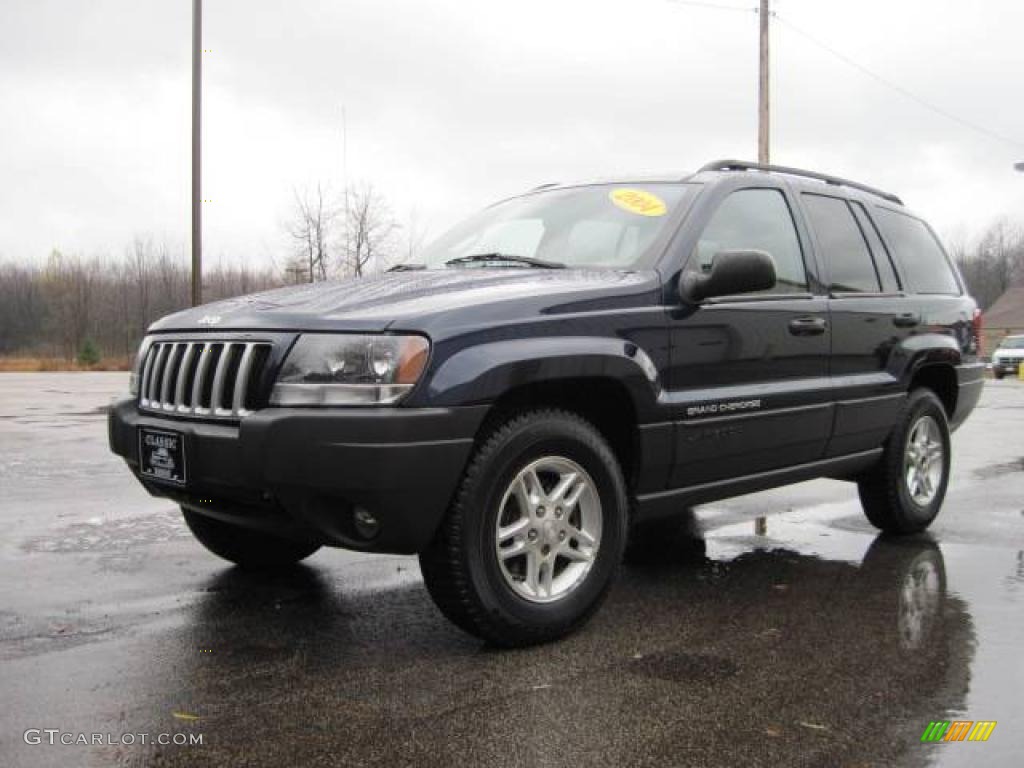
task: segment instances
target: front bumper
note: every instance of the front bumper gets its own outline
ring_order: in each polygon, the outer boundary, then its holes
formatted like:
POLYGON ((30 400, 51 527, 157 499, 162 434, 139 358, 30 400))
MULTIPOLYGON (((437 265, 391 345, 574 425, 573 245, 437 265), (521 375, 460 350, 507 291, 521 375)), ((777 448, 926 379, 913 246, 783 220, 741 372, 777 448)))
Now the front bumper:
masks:
POLYGON ((386 408, 340 409, 267 408, 247 416, 235 425, 162 417, 139 411, 133 398, 114 403, 108 419, 110 445, 152 495, 170 498, 194 511, 233 523, 290 537, 355 549, 406 554, 419 552, 429 543, 451 499, 473 447, 474 437, 488 407, 484 406, 422 409, 386 408), (188 484, 182 487, 139 476, 138 427, 177 431, 183 438, 188 467, 188 484), (371 539, 361 535, 353 519, 355 508, 365 509, 379 521, 379 531, 371 539))

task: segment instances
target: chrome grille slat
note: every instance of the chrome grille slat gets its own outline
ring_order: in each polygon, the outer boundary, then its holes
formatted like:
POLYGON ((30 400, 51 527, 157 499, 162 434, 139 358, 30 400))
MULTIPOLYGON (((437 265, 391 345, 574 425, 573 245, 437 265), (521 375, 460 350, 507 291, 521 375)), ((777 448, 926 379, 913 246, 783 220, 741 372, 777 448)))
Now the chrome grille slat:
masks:
POLYGON ((225 416, 231 413, 222 407, 225 381, 231 353, 234 344, 230 343, 225 343, 215 372, 211 396, 210 407, 214 415, 219 416, 225 416))
POLYGON ((205 415, 209 413, 209 409, 204 407, 201 399, 207 373, 212 355, 213 345, 208 343, 204 343, 200 352, 200 359, 197 368, 193 386, 192 401, 192 412, 197 415, 205 415))
POLYGON ((215 419, 239 419, 251 413, 252 403, 251 382, 258 381, 259 373, 268 360, 272 343, 263 341, 210 341, 182 339, 152 342, 144 360, 139 386, 139 406, 141 410, 173 414, 180 417, 215 419))
POLYGON ((159 352, 155 360, 150 382, 149 385, 149 397, 150 405, 157 405, 159 402, 159 391, 161 372, 164 366, 169 349, 169 345, 162 343, 159 347, 159 352))
POLYGON ((156 346, 151 346, 147 353, 143 369, 142 377, 139 383, 139 390, 141 398, 141 403, 144 407, 149 402, 148 393, 149 378, 152 372, 153 365, 157 352, 156 346))
POLYGON ((186 345, 178 370, 174 401, 175 409, 179 412, 187 412, 187 408, 184 400, 188 374, 190 369, 195 347, 194 343, 189 342, 186 345))
POLYGON ((172 375, 175 371, 175 362, 179 344, 177 343, 171 343, 169 352, 166 359, 162 373, 162 380, 160 392, 160 401, 164 410, 173 410, 174 406, 171 400, 171 387, 172 375))
POLYGON ((252 343, 245 344, 244 351, 239 366, 233 396, 232 410, 239 415, 244 415, 246 412, 244 407, 246 399, 249 377, 251 373, 251 368, 256 345, 252 343))

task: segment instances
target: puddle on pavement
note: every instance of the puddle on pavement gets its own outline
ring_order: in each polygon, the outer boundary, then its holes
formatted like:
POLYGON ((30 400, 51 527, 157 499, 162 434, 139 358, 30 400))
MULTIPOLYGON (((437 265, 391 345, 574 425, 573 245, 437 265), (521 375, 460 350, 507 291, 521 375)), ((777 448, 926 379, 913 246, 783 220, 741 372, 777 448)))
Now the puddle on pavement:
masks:
POLYGON ((389 585, 379 562, 356 563, 341 569, 302 568, 281 581, 228 570, 205 585, 184 632, 212 655, 180 654, 161 684, 185 692, 217 715, 210 725, 219 741, 292 744, 288 758, 305 760, 300 732, 319 722, 343 757, 357 762, 373 744, 389 743, 392 761, 436 765, 445 762, 431 746, 456 743, 469 754, 501 753, 503 743, 559 743, 561 752, 604 762, 631 762, 638 739, 646 739, 655 758, 708 753, 728 731, 730 763, 770 758, 784 764, 795 742, 803 754, 823 756, 823 762, 898 762, 930 720, 966 706, 977 639, 969 605, 949 588, 942 547, 928 536, 895 541, 839 531, 824 539, 804 525, 771 520, 767 537, 750 537, 750 524, 729 526, 625 570, 605 606, 585 630, 560 643, 511 653, 490 651, 454 629, 435 611, 419 581, 403 584, 397 571, 389 585), (253 723, 259 696, 239 693, 248 685, 283 674, 302 696, 289 698, 290 716, 253 723), (376 590, 349 589, 362 570, 377 570, 376 590), (686 721, 717 724, 714 729, 683 727, 686 721), (549 703, 559 701, 559 717, 550 718, 549 703), (473 729, 465 729, 466 712, 473 712, 473 729), (327 706, 338 715, 323 721, 327 706))
MULTIPOLYGON (((327 750, 340 762, 372 763, 386 744, 388 763, 449 765, 453 748, 492 764, 542 764, 538 745, 555 743, 582 764, 636 764, 640 743, 646 765, 693 761, 708 764, 779 763, 930 765, 950 759, 919 743, 925 726, 937 719, 1011 719, 1003 701, 1016 701, 1014 622, 1018 621, 1024 553, 940 543, 928 535, 894 539, 822 526, 793 513, 768 520, 767 535, 753 535, 753 521, 716 526, 686 519, 674 546, 657 549, 625 569, 602 610, 584 630, 559 643, 513 652, 490 650, 451 626, 430 603, 413 558, 334 559, 329 552, 286 574, 258 575, 227 567, 199 582, 167 625, 124 641, 115 634, 88 637, 93 646, 109 645, 118 660, 119 680, 96 689, 123 702, 134 730, 159 729, 146 718, 183 706, 198 714, 211 746, 203 757, 210 765, 257 748, 264 764, 313 762, 327 750)), ((104 551, 187 535, 171 514, 140 517, 135 526, 69 526, 35 551, 104 551)), ((161 753, 162 765, 194 765, 195 753, 161 753)), ((1015 749, 1024 746, 1008 727, 996 733, 1015 749)), ((157 579, 168 563, 155 557, 149 564, 157 579)), ((60 650, 67 641, 52 636, 38 640, 60 650)))
POLYGON ((1024 471, 1024 458, 1019 458, 1011 461, 994 464, 974 469, 974 474, 981 479, 991 479, 1015 472, 1019 472, 1024 471))
MULTIPOLYGON (((27 539, 22 545, 22 550, 31 553, 60 553, 121 552, 135 548, 178 539, 190 539, 191 535, 176 510, 109 520, 97 518, 59 528, 46 535, 27 539)), ((119 564, 126 569, 130 569, 133 561, 127 560, 119 564)), ((119 563, 111 560, 110 565, 116 568, 119 563)))

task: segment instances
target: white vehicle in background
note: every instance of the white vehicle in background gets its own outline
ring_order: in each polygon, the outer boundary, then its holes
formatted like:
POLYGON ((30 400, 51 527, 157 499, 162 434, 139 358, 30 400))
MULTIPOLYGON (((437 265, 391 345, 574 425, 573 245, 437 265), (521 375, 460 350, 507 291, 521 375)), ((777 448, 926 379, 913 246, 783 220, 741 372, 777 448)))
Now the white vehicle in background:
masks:
POLYGON ((1002 379, 1005 374, 1017 376, 1019 366, 1024 360, 1024 335, 1006 336, 992 355, 992 371, 996 379, 1002 379))

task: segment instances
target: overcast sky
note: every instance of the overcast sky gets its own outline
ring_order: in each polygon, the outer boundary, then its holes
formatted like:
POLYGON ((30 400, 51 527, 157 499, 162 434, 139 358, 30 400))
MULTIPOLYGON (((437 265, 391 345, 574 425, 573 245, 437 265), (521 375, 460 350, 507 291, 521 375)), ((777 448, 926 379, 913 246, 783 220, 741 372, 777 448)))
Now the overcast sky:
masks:
MULTIPOLYGON (((205 0, 204 198, 206 252, 210 258, 267 262, 287 249, 282 228, 294 189, 322 182, 339 191, 345 178, 371 181, 386 195, 399 219, 436 232, 492 200, 543 183, 631 173, 686 172, 714 158, 756 155, 757 16, 653 0, 289 0, 205 0), (342 111, 347 115, 347 169, 342 152, 342 111)), ((997 140, 945 118, 894 92, 777 22, 773 22, 773 162, 833 172, 895 191, 944 233, 976 232, 1000 214, 1024 218, 1024 175, 1011 169, 1024 158, 1024 2, 989 0, 974 3, 904 0, 775 0, 779 17, 915 95, 1019 144, 997 140)), ((83 254, 120 253, 135 234, 150 235, 184 249, 189 237, 191 0, 1 0, 0 5, 0 259, 42 259, 54 247, 83 254)), ((755 0, 710 0, 730 5, 753 6, 755 0)))

